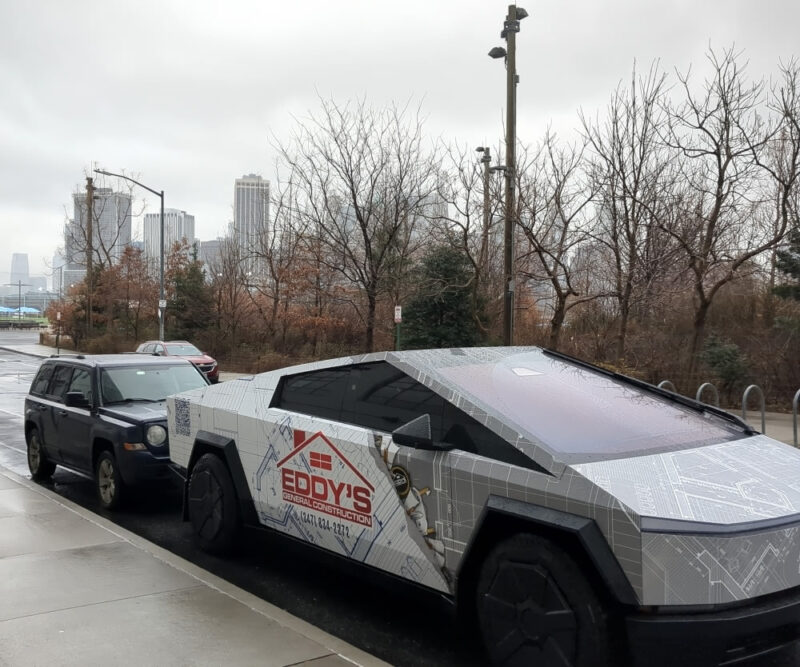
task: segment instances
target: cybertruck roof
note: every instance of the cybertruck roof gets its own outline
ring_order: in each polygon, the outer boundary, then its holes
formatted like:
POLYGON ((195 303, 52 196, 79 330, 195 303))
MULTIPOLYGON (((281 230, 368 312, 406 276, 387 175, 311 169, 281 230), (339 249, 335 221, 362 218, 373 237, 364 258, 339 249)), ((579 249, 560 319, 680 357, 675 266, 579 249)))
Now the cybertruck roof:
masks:
POLYGON ((743 438, 754 433, 744 424, 710 407, 669 395, 657 389, 535 347, 505 347, 501 348, 460 348, 378 353, 325 363, 330 366, 373 361, 384 359, 443 396, 517 446, 546 468, 562 468, 563 464, 623 458, 719 443, 743 438))

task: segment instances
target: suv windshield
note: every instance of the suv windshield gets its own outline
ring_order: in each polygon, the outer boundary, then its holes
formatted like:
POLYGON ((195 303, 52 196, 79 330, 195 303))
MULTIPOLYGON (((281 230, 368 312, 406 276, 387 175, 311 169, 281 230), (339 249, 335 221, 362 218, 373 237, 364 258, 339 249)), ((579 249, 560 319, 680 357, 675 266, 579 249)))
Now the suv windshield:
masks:
POLYGON ((101 369, 100 383, 102 398, 104 404, 137 400, 154 401, 162 401, 169 395, 205 386, 207 384, 203 376, 194 366, 186 364, 175 365, 127 366, 101 369))
POLYGON ((200 356, 203 354, 199 349, 192 345, 187 343, 181 344, 171 344, 165 344, 169 354, 179 356, 183 355, 186 356, 200 356))

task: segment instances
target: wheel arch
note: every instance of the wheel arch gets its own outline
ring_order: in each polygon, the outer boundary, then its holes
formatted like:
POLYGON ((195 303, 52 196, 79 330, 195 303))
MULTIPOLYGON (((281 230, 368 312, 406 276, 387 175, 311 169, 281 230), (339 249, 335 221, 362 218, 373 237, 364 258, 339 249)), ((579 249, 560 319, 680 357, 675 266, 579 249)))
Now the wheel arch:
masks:
POLYGON ((455 597, 459 613, 466 622, 472 624, 471 610, 481 565, 493 547, 503 540, 518 532, 530 532, 550 539, 563 548, 577 561, 582 570, 589 572, 588 578, 596 587, 608 604, 634 606, 639 604, 636 594, 595 521, 588 518, 528 503, 523 501, 494 496, 490 496, 479 518, 478 526, 463 556, 456 584, 455 597))
POLYGON ((92 442, 92 471, 96 467, 98 458, 103 451, 109 451, 115 455, 113 442, 108 438, 101 436, 95 436, 92 442))
POLYGON ((258 525, 258 518, 252 496, 236 444, 234 439, 206 431, 200 429, 196 434, 186 471, 186 477, 183 492, 183 520, 188 520, 188 488, 192 470, 197 462, 204 454, 211 453, 219 457, 226 465, 230 473, 238 499, 240 511, 243 523, 251 525, 258 525))

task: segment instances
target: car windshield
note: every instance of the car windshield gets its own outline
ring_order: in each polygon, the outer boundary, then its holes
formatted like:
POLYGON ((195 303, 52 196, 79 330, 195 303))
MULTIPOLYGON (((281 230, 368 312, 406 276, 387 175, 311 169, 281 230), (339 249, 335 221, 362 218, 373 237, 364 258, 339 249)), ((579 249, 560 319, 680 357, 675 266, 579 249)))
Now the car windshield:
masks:
POLYGON ((169 355, 180 356, 202 356, 202 352, 195 346, 187 343, 167 343, 166 346, 169 355))
POLYGON ((457 357, 435 369, 444 383, 475 405, 479 415, 488 415, 522 435, 542 443, 556 453, 558 458, 570 461, 601 459, 664 450, 694 447, 746 437, 744 430, 712 414, 686 407, 611 377, 545 356, 541 351, 512 352, 487 360, 469 357, 480 353, 466 350, 464 357, 457 357))
POLYGON ((131 401, 161 401, 173 394, 201 387, 207 384, 201 373, 191 364, 159 365, 126 366, 101 369, 100 383, 103 403, 107 404, 131 401))

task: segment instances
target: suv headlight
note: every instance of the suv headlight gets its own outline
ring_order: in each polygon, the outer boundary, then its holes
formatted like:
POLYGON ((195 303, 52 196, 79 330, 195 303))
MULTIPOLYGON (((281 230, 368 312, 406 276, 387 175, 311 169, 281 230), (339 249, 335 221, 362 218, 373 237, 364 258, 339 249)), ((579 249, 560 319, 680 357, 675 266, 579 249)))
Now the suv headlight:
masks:
POLYGON ((147 443, 153 446, 161 446, 167 441, 167 431, 163 426, 157 425, 150 425, 146 431, 145 436, 147 443))

